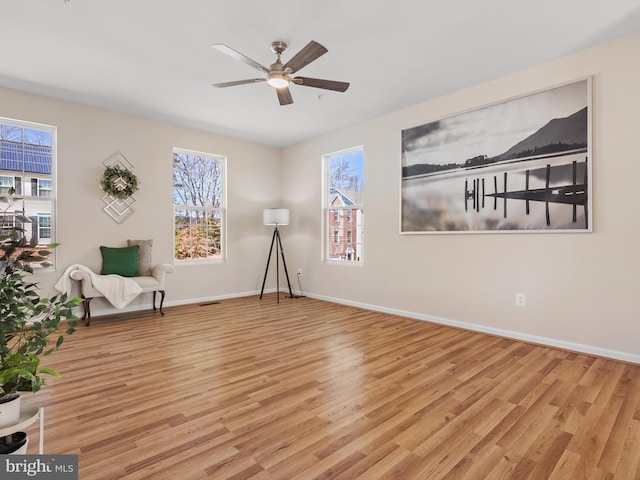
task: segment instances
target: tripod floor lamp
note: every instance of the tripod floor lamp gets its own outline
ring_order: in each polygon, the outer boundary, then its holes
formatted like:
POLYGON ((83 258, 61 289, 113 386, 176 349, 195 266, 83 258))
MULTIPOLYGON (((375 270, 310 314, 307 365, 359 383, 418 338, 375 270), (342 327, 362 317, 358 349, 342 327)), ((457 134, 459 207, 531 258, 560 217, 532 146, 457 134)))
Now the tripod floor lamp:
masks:
POLYGON ((279 254, 281 255, 283 266, 291 299, 294 298, 290 282, 279 230, 279 226, 289 224, 289 209, 269 208, 263 210, 263 224, 269 226, 274 226, 274 230, 273 234, 260 296, 259 298, 262 299, 270 263, 275 244, 276 252, 276 283, 277 303, 279 303, 279 292, 280 288, 279 281, 279 254))

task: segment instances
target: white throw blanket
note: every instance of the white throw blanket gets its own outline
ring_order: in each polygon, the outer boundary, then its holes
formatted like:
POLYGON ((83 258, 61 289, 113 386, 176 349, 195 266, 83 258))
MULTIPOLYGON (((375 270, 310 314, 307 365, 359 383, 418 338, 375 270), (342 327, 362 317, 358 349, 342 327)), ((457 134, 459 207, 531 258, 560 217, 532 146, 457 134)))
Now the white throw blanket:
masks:
POLYGON ((87 267, 78 263, 67 268, 54 287, 58 291, 62 293, 66 293, 70 292, 72 284, 71 273, 76 270, 80 270, 87 273, 90 276, 93 287, 98 291, 114 306, 119 309, 123 308, 135 298, 143 289, 132 279, 113 274, 105 275, 101 275, 97 274, 87 267))

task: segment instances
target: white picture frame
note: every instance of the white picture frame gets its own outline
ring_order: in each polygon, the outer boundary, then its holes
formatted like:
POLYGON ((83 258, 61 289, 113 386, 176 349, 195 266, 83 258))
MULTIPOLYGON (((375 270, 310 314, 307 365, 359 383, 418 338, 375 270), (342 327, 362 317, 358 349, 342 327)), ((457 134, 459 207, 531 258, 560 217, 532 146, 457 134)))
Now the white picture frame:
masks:
POLYGON ((591 77, 407 128, 402 130, 400 232, 409 234, 422 233, 585 232, 592 232, 591 87, 591 77))

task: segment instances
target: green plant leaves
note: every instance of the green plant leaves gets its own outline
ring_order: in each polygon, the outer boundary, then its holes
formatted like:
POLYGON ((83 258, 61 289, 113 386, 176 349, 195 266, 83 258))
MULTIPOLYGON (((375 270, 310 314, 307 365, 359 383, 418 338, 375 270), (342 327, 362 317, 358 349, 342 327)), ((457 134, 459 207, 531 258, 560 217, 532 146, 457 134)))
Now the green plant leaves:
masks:
MULTIPOLYGON (((45 248, 38 245, 37 239, 27 240, 21 227, 10 227, 4 229, 0 239, 0 397, 23 390, 38 391, 45 382, 43 375, 60 376, 55 370, 40 367, 40 356, 49 354, 58 349, 63 344, 64 336, 74 333, 77 324, 73 310, 82 300, 78 298, 69 299, 66 294, 56 295, 50 298, 41 297, 36 283, 29 281, 25 273, 33 273, 31 264, 50 265, 47 261, 57 244, 51 244, 45 248), (62 330, 66 319, 66 330, 62 330)), ((0 220, 5 228, 4 217, 0 211, 0 220)), ((30 222, 27 217, 17 217, 23 221, 30 222)))

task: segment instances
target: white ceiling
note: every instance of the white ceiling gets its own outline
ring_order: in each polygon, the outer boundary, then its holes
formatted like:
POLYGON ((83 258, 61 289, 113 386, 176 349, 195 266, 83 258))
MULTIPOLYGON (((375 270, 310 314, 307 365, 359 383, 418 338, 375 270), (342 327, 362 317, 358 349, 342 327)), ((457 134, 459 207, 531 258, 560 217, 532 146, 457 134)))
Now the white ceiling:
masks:
POLYGON ((424 101, 635 32, 640 31, 640 0, 438 0, 281 0, 272 3, 258 0, 68 0, 3 0, 0 9, 0 86, 110 109, 277 146, 285 146, 316 135, 424 101), (287 42, 290 50, 283 55, 284 62, 313 39, 330 51, 300 71, 299 75, 352 82, 346 94, 292 85, 293 105, 279 106, 275 92, 265 82, 217 90, 210 84, 262 76, 260 72, 209 47, 214 43, 223 43, 268 67, 275 58, 268 46, 276 39, 287 42))

